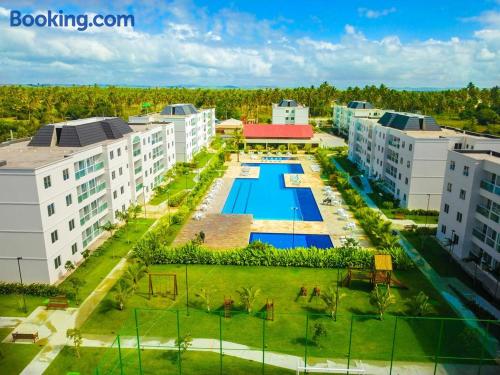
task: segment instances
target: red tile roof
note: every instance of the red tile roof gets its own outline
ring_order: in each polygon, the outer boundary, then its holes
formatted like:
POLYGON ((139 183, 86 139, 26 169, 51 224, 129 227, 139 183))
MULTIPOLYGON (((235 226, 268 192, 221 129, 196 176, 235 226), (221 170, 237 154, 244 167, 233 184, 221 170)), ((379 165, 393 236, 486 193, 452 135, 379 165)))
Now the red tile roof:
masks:
POLYGON ((244 137, 250 139, 268 138, 295 139, 311 139, 313 135, 312 125, 275 125, 261 124, 244 124, 243 131, 244 137))

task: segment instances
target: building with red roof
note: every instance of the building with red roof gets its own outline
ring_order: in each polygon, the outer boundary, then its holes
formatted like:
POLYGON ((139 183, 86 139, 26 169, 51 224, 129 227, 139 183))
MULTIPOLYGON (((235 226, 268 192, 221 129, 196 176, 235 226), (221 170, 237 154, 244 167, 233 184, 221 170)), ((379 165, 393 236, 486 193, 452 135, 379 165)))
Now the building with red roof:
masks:
POLYGON ((243 127, 244 142, 248 144, 286 144, 310 144, 314 145, 319 143, 315 136, 311 125, 297 125, 257 124, 244 124, 243 127))

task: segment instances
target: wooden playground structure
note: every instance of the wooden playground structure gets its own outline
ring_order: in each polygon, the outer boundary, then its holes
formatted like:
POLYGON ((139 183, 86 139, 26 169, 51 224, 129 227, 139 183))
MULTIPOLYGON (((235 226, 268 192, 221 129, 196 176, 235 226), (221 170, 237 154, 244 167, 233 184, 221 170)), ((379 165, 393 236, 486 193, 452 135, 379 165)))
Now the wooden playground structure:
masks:
POLYGON ((369 280, 373 287, 379 284, 384 284, 390 286, 395 286, 400 288, 407 289, 407 286, 401 282, 392 274, 393 268, 391 255, 385 254, 376 254, 374 257, 374 264, 372 269, 360 268, 355 268, 349 267, 346 276, 342 281, 342 285, 350 287, 352 280, 369 280))
POLYGON ((155 289, 153 283, 153 278, 160 278, 160 286, 156 289, 160 295, 164 297, 172 296, 175 301, 178 294, 178 289, 177 278, 176 274, 170 273, 148 273, 149 278, 148 287, 148 298, 151 299, 151 296, 155 296, 155 289), (161 281, 162 277, 166 279, 166 283, 164 292, 162 294, 161 281), (170 284, 171 288, 168 288, 170 284))

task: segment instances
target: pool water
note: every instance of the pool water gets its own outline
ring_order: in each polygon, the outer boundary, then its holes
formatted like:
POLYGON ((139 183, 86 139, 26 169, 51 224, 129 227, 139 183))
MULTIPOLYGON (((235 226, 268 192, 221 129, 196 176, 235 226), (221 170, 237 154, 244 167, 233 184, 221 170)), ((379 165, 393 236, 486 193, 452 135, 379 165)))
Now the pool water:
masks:
POLYGON ((259 241, 270 244, 279 249, 289 249, 297 247, 302 247, 307 248, 313 246, 320 249, 325 249, 334 247, 329 235, 313 234, 302 234, 282 233, 271 233, 251 232, 249 242, 259 241))
POLYGON ((242 165, 260 167, 260 174, 258 179, 235 179, 222 211, 225 214, 252 214, 255 219, 264 220, 322 221, 322 217, 312 192, 310 188, 285 188, 283 173, 304 174, 301 164, 246 163, 242 165), (298 208, 294 211, 292 207, 298 208))
POLYGON ((273 157, 266 156, 261 158, 263 159, 261 160, 272 161, 276 161, 289 160, 293 158, 291 157, 277 157, 279 156, 273 157))

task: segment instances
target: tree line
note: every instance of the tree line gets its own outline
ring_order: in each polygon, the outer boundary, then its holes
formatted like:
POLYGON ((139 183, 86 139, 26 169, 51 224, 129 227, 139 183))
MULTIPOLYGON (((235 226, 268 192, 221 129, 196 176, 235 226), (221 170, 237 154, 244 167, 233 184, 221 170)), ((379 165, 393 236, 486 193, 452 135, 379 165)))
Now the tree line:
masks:
POLYGON ((428 114, 450 114, 482 124, 498 123, 500 114, 500 102, 499 87, 487 88, 479 88, 471 83, 466 88, 437 91, 412 91, 391 89, 383 85, 378 86, 352 87, 341 90, 325 82, 318 86, 289 88, 227 89, 170 87, 166 88, 149 88, 86 86, 21 86, 10 85, 0 86, 0 141, 7 139, 12 135, 17 138, 30 136, 43 124, 66 120, 96 116, 119 116, 127 120, 128 116, 143 111, 159 111, 166 105, 172 103, 191 103, 198 107, 215 107, 217 118, 253 119, 259 122, 267 122, 271 115, 271 105, 283 98, 294 99, 301 103, 310 107, 310 116, 331 118, 333 103, 346 103, 352 100, 366 100, 372 103, 375 107, 428 114), (151 105, 143 108, 141 103, 148 103, 151 105))

